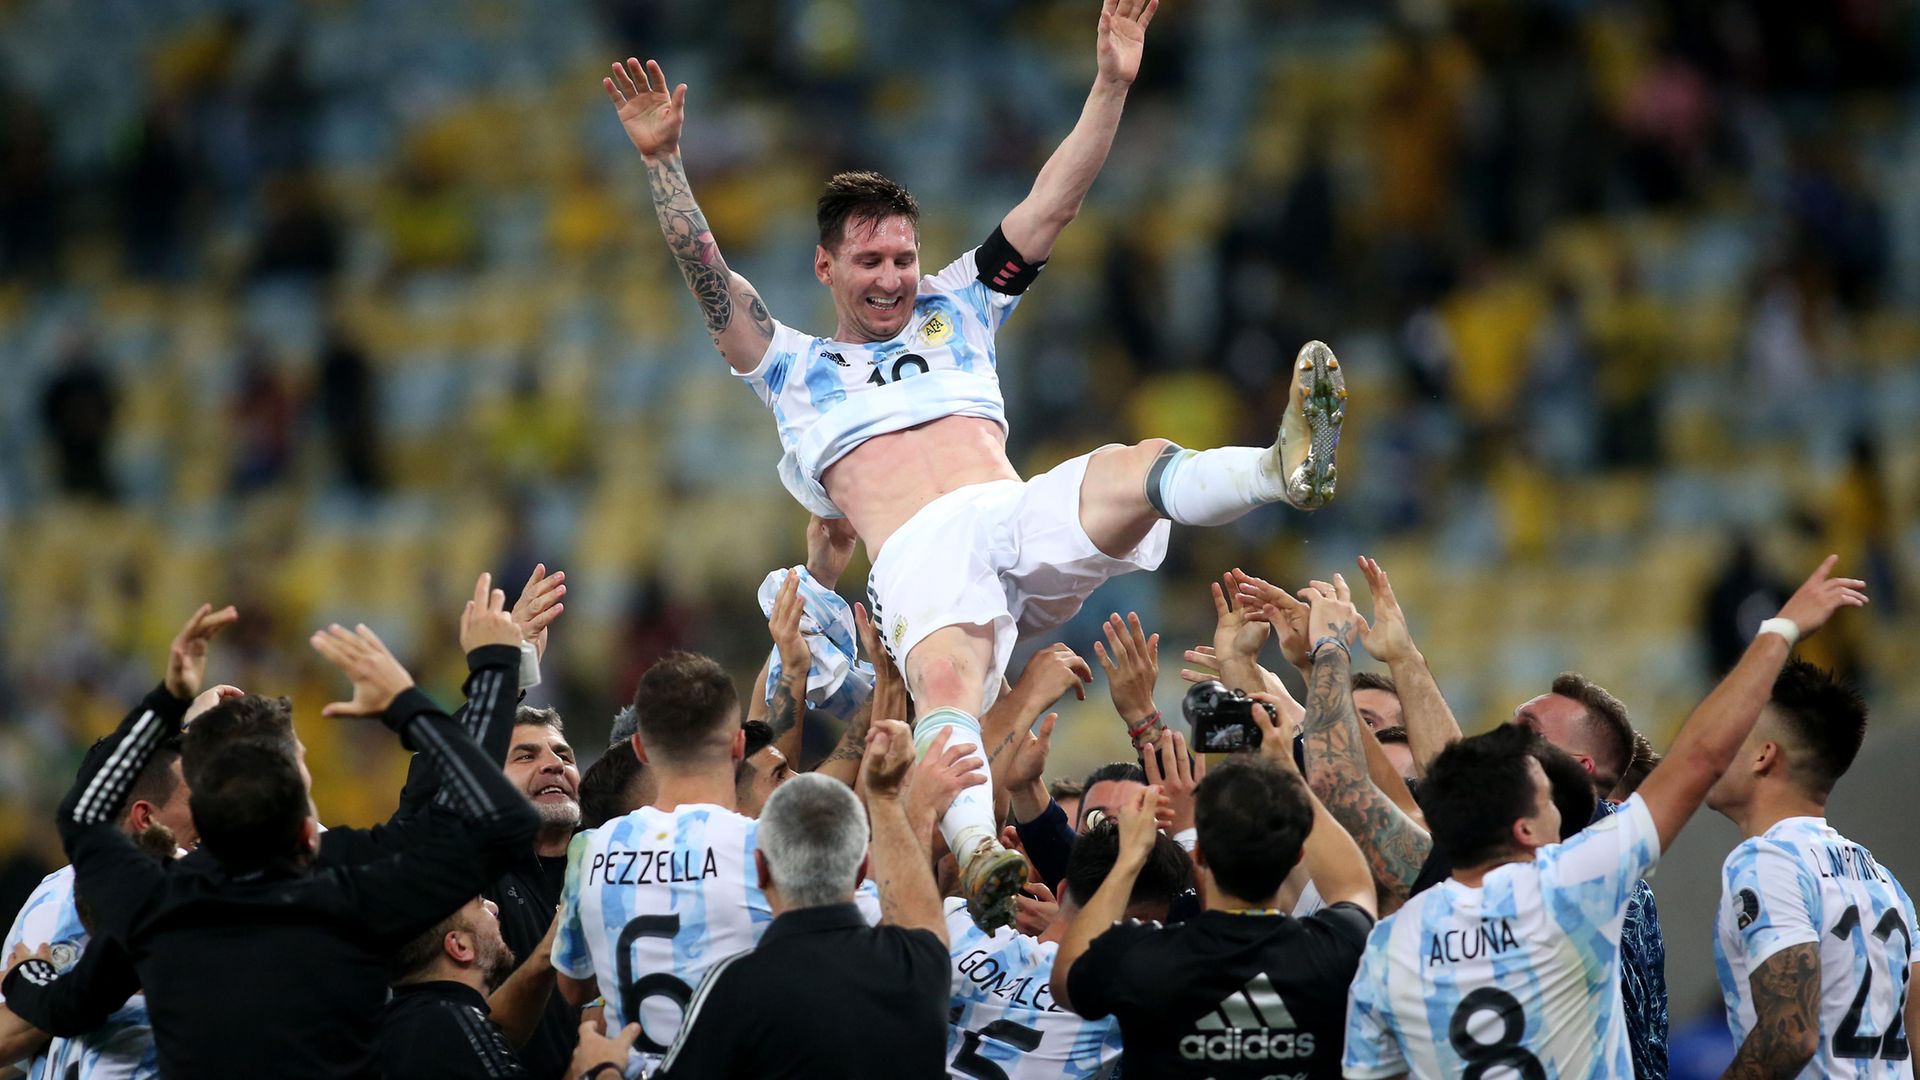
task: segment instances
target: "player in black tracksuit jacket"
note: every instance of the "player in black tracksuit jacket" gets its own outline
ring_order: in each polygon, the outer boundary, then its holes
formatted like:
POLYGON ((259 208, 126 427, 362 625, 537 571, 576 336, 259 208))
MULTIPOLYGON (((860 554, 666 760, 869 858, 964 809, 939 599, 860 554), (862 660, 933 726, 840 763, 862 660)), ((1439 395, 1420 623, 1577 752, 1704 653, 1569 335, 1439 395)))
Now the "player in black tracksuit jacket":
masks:
MULTIPOLYGON (((373 1041, 386 997, 387 959, 392 950, 471 899, 532 843, 538 816, 483 750, 417 689, 407 689, 390 703, 382 719, 447 778, 438 802, 361 852, 367 862, 334 863, 352 840, 323 861, 289 855, 264 869, 231 874, 205 850, 166 866, 141 853, 113 824, 138 771, 162 739, 176 731, 187 704, 158 689, 90 754, 60 810, 58 826, 77 875, 76 889, 89 897, 103 938, 125 949, 148 996, 162 1074, 168 1077, 282 1076, 354 1077, 371 1075, 373 1041)), ((43 980, 18 970, 8 984, 43 980)), ((514 649, 494 650, 517 661, 514 649)))

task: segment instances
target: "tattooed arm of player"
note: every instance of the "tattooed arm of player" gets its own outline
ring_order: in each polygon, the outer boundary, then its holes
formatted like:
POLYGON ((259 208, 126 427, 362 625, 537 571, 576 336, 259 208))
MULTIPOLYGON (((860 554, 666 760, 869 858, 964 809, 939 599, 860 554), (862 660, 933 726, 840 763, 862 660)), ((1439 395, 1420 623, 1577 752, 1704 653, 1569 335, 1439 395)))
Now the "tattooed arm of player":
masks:
POLYGON ((686 282, 699 303, 711 338, 734 371, 745 373, 756 369, 772 340, 775 326, 759 294, 746 278, 729 270, 700 207, 692 195, 678 144, 685 113, 686 84, 670 88, 658 63, 630 58, 623 64, 612 65, 612 77, 603 79, 603 85, 627 134, 645 161, 651 197, 663 235, 686 282))
POLYGON ((1337 821, 1357 840, 1367 857, 1372 875, 1388 901, 1404 902, 1432 848, 1430 837, 1372 782, 1352 697, 1350 648, 1359 628, 1359 618, 1345 594, 1345 582, 1336 575, 1336 583, 1324 592, 1314 589, 1310 625, 1314 643, 1303 733, 1307 783, 1337 821))
POLYGON ((1818 1020, 1821 986, 1818 944, 1806 943, 1785 947, 1764 961, 1749 977, 1756 1020, 1722 1080, 1765 1080, 1797 1076, 1818 1051, 1819 1029, 1818 1020))

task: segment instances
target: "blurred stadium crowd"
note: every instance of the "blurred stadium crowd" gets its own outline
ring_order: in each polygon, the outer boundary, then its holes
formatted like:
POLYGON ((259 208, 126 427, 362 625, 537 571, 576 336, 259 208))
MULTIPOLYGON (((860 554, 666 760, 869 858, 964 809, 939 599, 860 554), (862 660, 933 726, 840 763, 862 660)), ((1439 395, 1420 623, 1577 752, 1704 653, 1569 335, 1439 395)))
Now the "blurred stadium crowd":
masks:
MULTIPOLYGON (((374 622, 429 685, 449 690, 464 674, 444 609, 481 567, 517 583, 537 559, 568 569, 570 615, 533 700, 557 704, 586 746, 664 650, 699 648, 749 676, 768 647, 752 591, 769 568, 799 561, 805 517, 774 482, 777 442, 757 403, 725 377, 660 245, 638 165, 595 84, 609 56, 654 55, 690 85, 687 167, 730 258, 796 326, 824 322, 825 295, 808 277, 816 186, 835 168, 878 167, 921 196, 930 266, 977 241, 1018 197, 1077 109, 1087 76, 1085 4, 1051 0, 906 5, 880 0, 605 1, 591 4, 20 0, 0 7, 0 604, 0 835, 10 900, 62 860, 42 820, 84 749, 146 686, 182 610, 218 597, 245 611, 216 676, 235 685, 316 686, 306 634, 329 620, 374 622)), ((1308 336, 1333 343, 1355 389, 1339 503, 1312 519, 1261 511, 1231 529, 1182 532, 1166 572, 1115 582, 1065 635, 1083 655, 1111 608, 1204 642, 1203 580, 1239 562, 1286 581, 1340 569, 1314 553, 1366 549, 1388 563, 1468 729, 1572 663, 1622 694, 1658 745, 1743 643, 1724 629, 1775 611, 1786 573, 1831 550, 1870 580, 1875 607, 1816 643, 1810 657, 1860 678, 1884 722, 1920 701, 1920 672, 1890 654, 1913 630, 1920 472, 1920 119, 1913 102, 1920 18, 1894 0, 1841 3, 1209 0, 1165 5, 1112 162, 1002 345, 1015 460, 1028 473, 1102 442, 1164 435, 1190 447, 1265 442, 1286 390, 1286 361, 1308 336)), ((314 778, 342 823, 384 818, 405 765, 388 738, 303 722, 314 778)))

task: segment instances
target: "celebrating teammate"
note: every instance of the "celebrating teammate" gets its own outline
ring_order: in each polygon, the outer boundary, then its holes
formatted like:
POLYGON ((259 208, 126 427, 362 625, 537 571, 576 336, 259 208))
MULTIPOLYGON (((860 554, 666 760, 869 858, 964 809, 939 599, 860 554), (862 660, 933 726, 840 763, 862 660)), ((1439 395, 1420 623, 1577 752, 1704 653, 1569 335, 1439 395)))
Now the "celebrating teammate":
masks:
POLYGON ((1715 943, 1716 966, 1734 1038, 1741 1043, 1729 1076, 1912 1077, 1909 1045, 1915 908, 1905 889, 1865 848, 1841 835, 1825 821, 1826 800, 1859 751, 1867 721, 1866 706, 1855 693, 1815 666, 1795 659, 1779 673, 1762 715, 1726 773, 1708 794, 1708 805, 1734 821, 1745 838, 1726 859, 1715 943))
MULTIPOLYGON (((874 559, 869 594, 889 652, 902 667, 920 714, 915 740, 922 753, 935 732, 953 727, 955 742, 980 743, 979 716, 997 693, 1017 634, 1048 629, 1070 617, 1096 585, 1117 574, 1158 566, 1166 550, 1168 523, 1224 525, 1260 505, 1282 501, 1310 511, 1330 499, 1346 389, 1331 351, 1316 341, 1302 348, 1274 446, 1187 451, 1163 439, 1101 448, 1023 483, 1005 453, 1006 421, 996 373, 994 335, 1048 258, 1061 231, 1074 217, 1107 156, 1158 0, 1104 0, 1096 34, 1098 74, 1078 122, 1039 173, 1031 191, 984 241, 931 276, 920 276, 918 205, 906 189, 872 172, 844 173, 832 178, 819 202, 815 276, 833 295, 838 322, 831 336, 812 336, 775 321, 751 283, 728 267, 690 190, 679 148, 687 87, 670 85, 657 62, 630 59, 603 82, 630 139, 644 158, 661 227, 724 359, 774 411, 784 451, 779 472, 789 491, 816 514, 849 518, 874 559)), ((987 788, 962 794, 941 825, 959 861, 970 911, 985 929, 1005 923, 1026 869, 1020 856, 997 843, 987 788)))
POLYGON ((1830 556, 1799 589, 1751 645, 1738 665, 1692 713, 1663 762, 1615 815, 1558 844, 1561 821, 1544 773, 1528 750, 1539 736, 1515 724, 1449 745, 1430 766, 1421 800, 1435 842, 1454 867, 1451 879, 1416 896, 1375 927, 1351 991, 1343 1074, 1357 1080, 1413 1075, 1424 1077, 1480 1075, 1498 1067, 1537 1080, 1550 1076, 1633 1077, 1619 984, 1621 927, 1633 888, 1676 837, 1750 733, 1794 639, 1815 632, 1842 607, 1865 604, 1862 581, 1828 577, 1836 558, 1830 556))

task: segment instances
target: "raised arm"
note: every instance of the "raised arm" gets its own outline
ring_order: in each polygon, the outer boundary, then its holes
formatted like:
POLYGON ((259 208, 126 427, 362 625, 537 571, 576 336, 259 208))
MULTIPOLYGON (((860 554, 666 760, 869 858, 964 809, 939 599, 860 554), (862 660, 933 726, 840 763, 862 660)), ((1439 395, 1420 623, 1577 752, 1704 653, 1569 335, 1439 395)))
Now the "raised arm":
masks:
POLYGON ((1083 199, 1104 164, 1123 111, 1127 93, 1138 72, 1144 46, 1145 31, 1158 5, 1158 0, 1104 0, 1096 37, 1098 74, 1077 123, 1042 168, 1028 196, 1008 213, 1001 224, 1002 234, 1025 261, 1036 264, 1047 259, 1061 230, 1078 215, 1083 199))
POLYGON ((630 58, 623 64, 613 64, 612 75, 602 83, 628 136, 645 161, 653 205, 668 247, 700 307, 711 339, 735 372, 747 373, 757 367, 772 340, 775 325, 757 291, 742 275, 731 272, 693 195, 684 170, 679 147, 687 88, 685 83, 671 90, 658 63, 630 58))
MULTIPOLYGON (((1313 821, 1303 846, 1302 861, 1317 891, 1327 905, 1345 902, 1355 904, 1374 916, 1378 911, 1375 886, 1366 855, 1308 785, 1308 794, 1313 810, 1313 821)), ((1291 750, 1293 732, 1278 710, 1254 709, 1251 714, 1262 730, 1261 756, 1298 776, 1291 750)), ((1254 699, 1270 706, 1275 704, 1267 694, 1256 694, 1254 699)))
POLYGON ((1362 622, 1346 595, 1345 581, 1337 576, 1331 596, 1315 589, 1309 626, 1314 643, 1309 652, 1312 672, 1303 727, 1307 784, 1342 828, 1359 842, 1374 879, 1389 899, 1403 902, 1432 849, 1431 839, 1372 780, 1351 693, 1351 646, 1362 622))
POLYGON ((1363 556, 1357 562, 1370 587, 1374 602, 1374 619, 1361 642, 1372 657, 1388 665, 1401 706, 1416 775, 1424 775, 1427 764, 1448 745, 1462 737, 1461 729, 1444 699, 1431 670, 1411 638, 1407 622, 1384 569, 1375 561, 1363 556))
MULTIPOLYGON (((768 705, 766 718, 773 735, 773 744, 789 762, 799 762, 807 705, 807 693, 812 661, 811 649, 801 629, 804 602, 800 595, 800 573, 789 572, 777 595, 767 625, 782 665, 781 678, 768 705)), ((753 698, 760 699, 766 678, 765 671, 754 685, 753 698)))
POLYGON ((1093 896, 1073 915, 1056 954, 1048 983, 1057 1004, 1072 1011, 1069 986, 1072 967, 1085 955, 1094 940, 1124 918, 1135 882, 1154 846, 1161 791, 1149 785, 1126 795, 1116 817, 1121 841, 1115 862, 1093 896))
POLYGON ((1791 944, 1773 954, 1751 973, 1749 984, 1757 1018, 1723 1076, 1723 1080, 1772 1080, 1797 1076, 1818 1051, 1821 978, 1818 944, 1791 944))
POLYGON ((948 941, 940 894, 929 864, 929 851, 909 820, 904 786, 915 757, 911 733, 904 722, 891 719, 874 720, 869 735, 866 767, 862 776, 862 792, 869 811, 871 828, 871 874, 877 885, 886 922, 907 929, 920 929, 933 933, 944 946, 948 941))
MULTIPOLYGON (((1692 712, 1663 760, 1645 780, 1638 791, 1656 824, 1662 851, 1667 849, 1735 755, 1756 721, 1789 654, 1792 643, 1779 633, 1763 632, 1757 635, 1734 668, 1692 712)), ((1863 580, 1829 577, 1838 557, 1830 555, 1790 598, 1777 617, 1792 622, 1800 638, 1818 631, 1840 608, 1867 604, 1863 580)))

